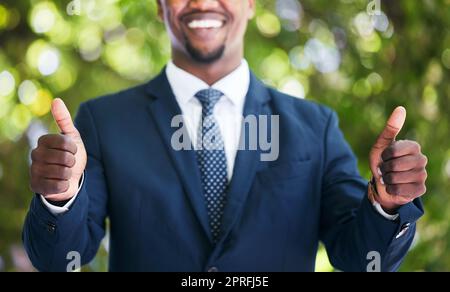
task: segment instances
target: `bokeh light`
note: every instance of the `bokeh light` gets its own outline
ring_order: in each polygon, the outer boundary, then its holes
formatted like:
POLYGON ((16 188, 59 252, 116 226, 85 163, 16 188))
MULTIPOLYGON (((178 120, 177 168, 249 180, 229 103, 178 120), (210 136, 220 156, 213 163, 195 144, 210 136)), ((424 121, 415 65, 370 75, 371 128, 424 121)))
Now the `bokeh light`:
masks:
POLYGON ((276 0, 276 9, 277 15, 281 20, 283 28, 289 31, 295 31, 299 29, 301 25, 301 23, 303 16, 303 10, 302 6, 300 2, 296 0, 276 0))
POLYGON ((450 160, 449 158, 445 164, 445 168, 444 166, 445 173, 448 179, 449 178, 450 180, 450 160))
POLYGON ((33 103, 29 104, 28 107, 32 114, 33 114, 38 117, 44 116, 45 115, 50 112, 52 99, 53 99, 52 94, 47 90, 43 89, 39 89, 37 92, 36 97, 33 103))
POLYGON ((60 65, 60 56, 58 50, 57 50, 53 48, 47 48, 41 52, 38 58, 38 69, 42 75, 47 76, 54 74, 56 72, 60 65))
POLYGON ((290 77, 287 78, 281 82, 281 84, 279 88, 280 91, 289 95, 294 96, 298 98, 304 99, 306 94, 304 86, 297 79, 290 77))
POLYGON ((31 27, 33 31, 39 34, 46 33, 52 29, 55 24, 56 20, 56 6, 51 2, 44 1, 46 2, 41 2, 35 5, 31 11, 30 20, 31 27))
POLYGON ((442 55, 442 62, 444 66, 448 69, 450 69, 450 49, 446 49, 446 51, 445 49, 442 55))
POLYGON ((32 115, 29 110, 25 105, 20 104, 15 106, 14 110, 12 111, 11 118, 12 124, 19 130, 24 131, 28 126, 32 118, 32 115))
POLYGON ((304 51, 307 59, 311 61, 319 72, 324 73, 330 73, 335 71, 339 69, 340 64, 341 60, 341 56, 339 50, 335 46, 329 45, 323 42, 318 39, 313 38, 306 43, 304 51))
POLYGON ((0 4, 0 30, 6 27, 8 27, 7 26, 9 22, 9 12, 6 8, 6 7, 0 4))
POLYGON ((38 90, 37 86, 31 81, 29 80, 24 80, 20 85, 18 89, 18 95, 20 100, 22 104, 27 105, 29 105, 33 103, 36 99, 38 90))
POLYGON ((281 24, 277 16, 274 14, 270 12, 267 11, 257 17, 257 24, 258 28, 261 33, 262 34, 267 37, 274 37, 278 35, 280 33, 281 29, 281 24))
POLYGON ((14 77, 10 72, 5 70, 6 71, 0 72, 0 97, 4 97, 9 95, 14 91, 15 87, 15 81, 14 77))

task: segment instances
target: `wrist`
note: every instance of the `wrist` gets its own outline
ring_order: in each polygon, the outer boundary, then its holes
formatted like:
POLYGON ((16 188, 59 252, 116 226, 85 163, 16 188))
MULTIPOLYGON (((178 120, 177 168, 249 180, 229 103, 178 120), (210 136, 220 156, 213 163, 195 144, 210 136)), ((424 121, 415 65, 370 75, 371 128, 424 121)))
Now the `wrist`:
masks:
POLYGON ((59 207, 63 207, 72 199, 69 199, 61 201, 53 201, 49 199, 46 199, 48 203, 54 206, 59 207))
POLYGON ((397 205, 389 205, 383 204, 379 202, 379 203, 381 207, 386 213, 390 215, 394 215, 398 213, 398 209, 401 207, 397 205))

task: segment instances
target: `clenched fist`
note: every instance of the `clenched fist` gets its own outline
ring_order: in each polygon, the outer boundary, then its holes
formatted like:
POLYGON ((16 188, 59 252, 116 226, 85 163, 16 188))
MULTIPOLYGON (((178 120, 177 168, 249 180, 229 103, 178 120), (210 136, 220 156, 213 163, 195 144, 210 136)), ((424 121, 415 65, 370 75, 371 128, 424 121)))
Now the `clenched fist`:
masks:
POLYGON ((32 161, 30 173, 31 173, 31 188, 33 192, 41 194, 49 201, 63 201, 71 199, 77 192, 79 186, 79 182, 86 166, 87 156, 85 148, 79 132, 75 127, 69 112, 62 99, 55 99, 52 104, 52 114, 62 134, 51 134, 40 137, 37 148, 32 151, 31 155, 32 161))
POLYGON ((425 181, 427 177, 427 173, 425 168, 427 163, 427 157, 421 153, 421 147, 417 142, 405 140, 395 141, 396 137, 402 128, 406 118, 406 110, 402 107, 398 107, 394 111, 388 121, 385 128, 378 138, 370 153, 370 167, 376 182, 377 195, 375 199, 388 213, 394 213, 400 207, 423 195, 426 191, 425 181))

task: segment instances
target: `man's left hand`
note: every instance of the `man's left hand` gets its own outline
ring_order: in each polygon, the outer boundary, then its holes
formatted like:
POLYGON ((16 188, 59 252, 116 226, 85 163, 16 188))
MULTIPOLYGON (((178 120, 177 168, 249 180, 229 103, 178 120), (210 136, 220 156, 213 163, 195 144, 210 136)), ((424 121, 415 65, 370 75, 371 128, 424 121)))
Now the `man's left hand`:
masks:
POLYGON ((402 107, 397 107, 392 114, 387 123, 385 128, 378 138, 370 153, 369 160, 372 173, 375 180, 377 193, 374 198, 383 208, 388 213, 393 214, 402 206, 425 194, 426 190, 425 182, 427 177, 427 173, 425 168, 427 164, 427 157, 422 154, 420 145, 416 142, 407 140, 395 141, 396 137, 402 128, 406 118, 406 110, 402 107))

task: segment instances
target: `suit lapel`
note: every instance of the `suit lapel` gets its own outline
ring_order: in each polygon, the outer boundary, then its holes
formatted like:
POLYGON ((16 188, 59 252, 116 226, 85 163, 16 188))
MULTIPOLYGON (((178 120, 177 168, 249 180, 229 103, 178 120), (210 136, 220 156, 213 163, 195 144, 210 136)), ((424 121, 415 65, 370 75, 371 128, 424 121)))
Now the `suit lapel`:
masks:
POLYGON ((195 152, 191 146, 191 150, 182 150, 178 151, 174 150, 171 144, 172 135, 179 129, 171 127, 171 122, 174 116, 182 114, 166 76, 165 69, 161 74, 151 81, 147 86, 147 92, 154 98, 148 106, 152 117, 157 125, 160 134, 165 144, 174 166, 178 174, 197 217, 206 235, 212 244, 212 236, 210 230, 205 201, 202 192, 200 173, 198 167, 195 152))
MULTIPOLYGON (((229 186, 227 197, 227 203, 224 212, 222 223, 222 235, 221 240, 225 239, 242 214, 242 210, 254 181, 257 168, 260 162, 260 150, 258 146, 258 150, 239 150, 237 154, 232 179, 229 186)), ((270 98, 268 90, 252 73, 251 76, 249 90, 246 99, 244 110, 244 118, 250 115, 254 115, 257 117, 261 115, 269 115, 270 111, 266 105, 270 98)), ((244 129, 241 129, 241 143, 243 138, 244 129)))

